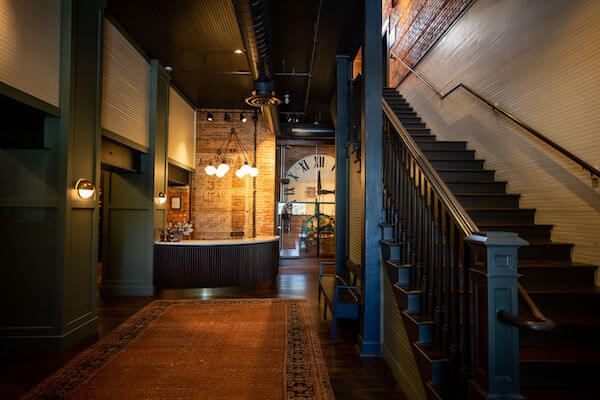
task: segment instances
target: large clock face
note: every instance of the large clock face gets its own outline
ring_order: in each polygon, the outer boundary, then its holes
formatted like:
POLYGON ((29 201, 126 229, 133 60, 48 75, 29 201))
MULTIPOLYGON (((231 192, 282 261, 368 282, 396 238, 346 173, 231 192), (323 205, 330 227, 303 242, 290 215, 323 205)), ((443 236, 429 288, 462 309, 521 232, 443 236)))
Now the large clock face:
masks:
POLYGON ((327 155, 316 154, 305 157, 298 161, 289 168, 285 175, 288 181, 283 187, 283 193, 285 201, 308 202, 313 202, 317 200, 320 202, 335 202, 335 158, 327 155))

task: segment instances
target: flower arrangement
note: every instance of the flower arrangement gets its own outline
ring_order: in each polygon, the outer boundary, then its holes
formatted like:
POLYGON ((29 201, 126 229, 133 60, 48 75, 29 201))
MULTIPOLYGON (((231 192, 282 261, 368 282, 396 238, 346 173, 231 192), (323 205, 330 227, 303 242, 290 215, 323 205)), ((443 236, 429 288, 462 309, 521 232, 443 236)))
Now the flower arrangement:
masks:
POLYGON ((180 241, 183 236, 188 236, 194 231, 193 226, 194 225, 184 220, 182 222, 170 223, 166 226, 166 230, 165 239, 168 241, 180 241))

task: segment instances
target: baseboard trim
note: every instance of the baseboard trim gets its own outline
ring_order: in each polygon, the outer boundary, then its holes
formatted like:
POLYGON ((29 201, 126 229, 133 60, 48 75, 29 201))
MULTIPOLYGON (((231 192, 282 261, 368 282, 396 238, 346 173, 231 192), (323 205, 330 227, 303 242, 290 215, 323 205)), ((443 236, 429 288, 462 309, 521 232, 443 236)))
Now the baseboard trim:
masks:
POLYGON ((95 316, 77 326, 62 334, 38 335, 8 336, 0 336, 0 350, 5 351, 49 352, 54 352, 63 351, 87 337, 92 335, 96 335, 98 331, 98 317, 95 316))
POLYGON ((102 285, 100 288, 100 292, 101 296, 153 296, 155 292, 154 286, 106 286, 102 285))

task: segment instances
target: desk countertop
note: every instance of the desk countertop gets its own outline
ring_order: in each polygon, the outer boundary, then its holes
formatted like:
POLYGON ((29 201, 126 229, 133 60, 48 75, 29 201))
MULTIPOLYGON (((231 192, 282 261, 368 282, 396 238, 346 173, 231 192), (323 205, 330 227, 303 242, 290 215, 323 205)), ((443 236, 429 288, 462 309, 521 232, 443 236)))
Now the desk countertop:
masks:
POLYGON ((264 243, 278 241, 280 236, 259 236, 254 238, 233 239, 217 240, 183 240, 178 242, 174 242, 158 241, 154 242, 155 245, 178 246, 215 246, 238 245, 243 245, 264 243))

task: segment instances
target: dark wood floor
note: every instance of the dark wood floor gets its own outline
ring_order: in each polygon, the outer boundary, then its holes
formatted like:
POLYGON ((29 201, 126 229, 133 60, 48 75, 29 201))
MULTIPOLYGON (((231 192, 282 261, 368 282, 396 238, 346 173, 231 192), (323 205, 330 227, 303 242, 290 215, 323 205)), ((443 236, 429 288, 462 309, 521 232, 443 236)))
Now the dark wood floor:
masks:
MULTIPOLYGON (((331 382, 337 399, 406 399, 385 364, 381 358, 361 357, 356 342, 358 327, 355 321, 338 321, 338 339, 336 344, 332 345, 330 339, 330 320, 323 321, 322 313, 323 307, 318 305, 317 292, 318 263, 313 260, 283 260, 280 269, 280 274, 276 282, 265 284, 233 294, 211 296, 211 298, 222 297, 259 297, 304 298, 309 301, 313 312, 313 319, 318 330, 324 357, 326 361, 331 382)), ((49 375, 154 299, 150 297, 110 297, 99 298, 97 308, 99 320, 98 335, 87 339, 65 352, 53 353, 12 353, 0 355, 0 399, 14 399, 19 397, 49 375)))

